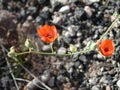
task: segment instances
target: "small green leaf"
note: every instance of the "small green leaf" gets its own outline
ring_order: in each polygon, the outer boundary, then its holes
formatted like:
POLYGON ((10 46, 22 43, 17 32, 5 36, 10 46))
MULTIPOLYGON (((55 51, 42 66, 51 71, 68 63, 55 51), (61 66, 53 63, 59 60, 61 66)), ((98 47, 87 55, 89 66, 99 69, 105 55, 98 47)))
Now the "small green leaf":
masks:
POLYGON ((70 50, 73 54, 74 53, 78 50, 77 49, 74 45, 70 44, 70 50))
POLYGON ((26 39, 25 44, 25 46, 31 50, 35 49, 35 47, 31 41, 29 40, 31 39, 26 39))
POLYGON ((85 50, 89 50, 89 51, 97 49, 96 48, 96 43, 92 41, 89 41, 84 49, 85 50))
POLYGON ((15 57, 16 52, 15 51, 14 47, 11 47, 10 50, 7 55, 10 57, 15 57))

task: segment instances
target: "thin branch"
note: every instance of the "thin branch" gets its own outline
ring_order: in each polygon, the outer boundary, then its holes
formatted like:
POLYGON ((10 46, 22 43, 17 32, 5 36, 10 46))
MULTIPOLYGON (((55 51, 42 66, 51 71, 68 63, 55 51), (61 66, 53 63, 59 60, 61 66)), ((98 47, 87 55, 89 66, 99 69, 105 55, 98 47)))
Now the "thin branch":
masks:
POLYGON ((17 58, 13 57, 12 58, 16 61, 17 61, 20 66, 27 72, 35 79, 38 80, 39 83, 47 89, 49 90, 53 90, 41 81, 34 75, 26 68, 21 64, 17 58))
POLYGON ((116 18, 108 28, 98 41, 101 41, 108 33, 113 27, 117 21, 120 17, 120 16, 119 14, 116 18))
POLYGON ((19 90, 19 88, 16 81, 12 70, 11 67, 10 63, 8 61, 7 55, 4 53, 7 52, 8 53, 7 49, 0 43, 0 45, 2 49, 6 62, 9 69, 9 71, 12 77, 17 90, 19 90))
POLYGON ((15 80, 21 81, 29 83, 30 81, 25 79, 19 78, 15 78, 15 80))
POLYGON ((41 87, 37 84, 37 81, 36 83, 34 78, 32 81, 30 81, 25 79, 19 78, 15 78, 16 80, 25 82, 29 83, 27 85, 27 87, 30 87, 34 85, 35 86, 41 89, 45 90, 45 88, 41 87))

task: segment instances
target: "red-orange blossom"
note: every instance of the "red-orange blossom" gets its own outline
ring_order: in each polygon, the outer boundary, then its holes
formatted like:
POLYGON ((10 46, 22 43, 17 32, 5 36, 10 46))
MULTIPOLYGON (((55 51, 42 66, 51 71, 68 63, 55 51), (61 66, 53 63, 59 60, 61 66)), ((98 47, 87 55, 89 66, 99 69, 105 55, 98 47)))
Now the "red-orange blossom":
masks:
POLYGON ((102 41, 98 44, 98 48, 102 55, 107 56, 111 56, 114 52, 115 47, 113 41, 108 39, 102 41))
POLYGON ((56 41, 54 40, 58 37, 58 33, 56 28, 53 24, 52 26, 46 24, 37 30, 38 34, 44 42, 49 43, 54 42, 52 41, 56 41))

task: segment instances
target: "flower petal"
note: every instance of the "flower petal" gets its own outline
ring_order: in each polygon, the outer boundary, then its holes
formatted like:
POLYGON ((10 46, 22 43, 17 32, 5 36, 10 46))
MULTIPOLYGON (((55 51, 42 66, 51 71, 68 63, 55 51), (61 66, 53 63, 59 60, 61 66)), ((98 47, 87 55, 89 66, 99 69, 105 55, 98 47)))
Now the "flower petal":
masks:
POLYGON ((107 56, 111 56, 113 54, 115 46, 114 48, 114 44, 112 40, 106 39, 108 40, 104 40, 100 42, 102 43, 99 43, 98 47, 100 52, 101 52, 102 55, 107 56))

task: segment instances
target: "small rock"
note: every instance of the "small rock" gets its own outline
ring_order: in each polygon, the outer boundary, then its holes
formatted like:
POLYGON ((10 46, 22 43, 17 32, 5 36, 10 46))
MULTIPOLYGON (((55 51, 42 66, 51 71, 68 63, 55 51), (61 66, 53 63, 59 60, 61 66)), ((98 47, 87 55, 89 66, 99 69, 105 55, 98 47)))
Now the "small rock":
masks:
POLYGON ((37 0, 40 5, 43 5, 49 3, 49 0, 37 0))
POLYGON ((78 58, 84 63, 88 62, 87 61, 86 57, 87 56, 83 55, 78 58))
POLYGON ((66 37, 70 37, 71 36, 69 32, 65 31, 63 31, 62 34, 66 37))
POLYGON ((50 78, 50 72, 46 70, 47 71, 43 71, 45 72, 40 76, 42 77, 40 77, 43 82, 47 82, 50 78))
POLYGON ((25 17, 26 15, 26 11, 23 9, 21 9, 20 14, 21 17, 25 17))
POLYGON ((84 9, 80 8, 81 9, 77 8, 74 13, 75 17, 79 20, 83 20, 87 19, 86 16, 86 11, 85 13, 84 9))
POLYGON ((55 81, 55 77, 51 77, 49 81, 48 80, 48 85, 52 87, 54 86, 55 81))
POLYGON ((98 86, 94 85, 96 86, 93 86, 91 90, 100 90, 98 86))
POLYGON ((108 84, 112 84, 112 78, 109 74, 108 76, 104 76, 100 79, 100 83, 108 84))
POLYGON ((76 34, 76 33, 73 27, 71 26, 69 26, 68 29, 69 32, 68 32, 70 36, 75 36, 76 34))
POLYGON ((35 18, 35 22, 36 22, 42 25, 42 23, 43 25, 45 21, 42 17, 38 16, 35 18))
POLYGON ((50 0, 52 7, 54 7, 55 3, 58 2, 59 2, 65 5, 66 4, 70 1, 68 0, 50 0))
POLYGON ((109 84, 108 86, 107 84, 106 89, 107 90, 112 90, 109 84))
POLYGON ((57 78, 57 80, 58 80, 63 83, 65 80, 64 76, 63 75, 59 75, 57 78))
POLYGON ((97 83, 98 79, 95 77, 91 78, 90 77, 89 82, 90 84, 95 85, 97 83))
POLYGON ((32 15, 36 13, 37 9, 37 8, 32 6, 30 7, 29 7, 26 13, 28 14, 32 14, 32 15))
POLYGON ((33 20, 33 17, 32 16, 28 16, 27 19, 29 21, 33 20))
POLYGON ((116 83, 119 88, 120 88, 120 80, 118 80, 117 83, 116 83))
POLYGON ((51 17, 51 13, 48 11, 44 11, 42 12, 41 12, 39 16, 40 16, 45 19, 50 19, 51 17))
POLYGON ((74 3, 79 0, 69 0, 69 3, 74 3))
POLYGON ((55 2, 53 6, 53 11, 57 11, 62 7, 62 3, 59 2, 55 2))
POLYGON ((72 73, 73 72, 73 68, 71 68, 73 67, 69 68, 68 73, 72 73))
POLYGON ((42 48, 43 51, 49 51, 50 49, 50 45, 44 45, 42 48))
POLYGON ((42 11, 41 9, 42 12, 47 11, 49 11, 49 7, 45 7, 47 6, 43 7, 42 11))
POLYGON ((101 0, 89 0, 90 4, 91 3, 99 2, 101 0))
POLYGON ((84 9, 87 14, 88 17, 91 17, 92 15, 92 11, 90 7, 89 6, 85 6, 84 9))
POLYGON ((80 65, 80 62, 78 61, 77 60, 74 64, 74 65, 77 69, 80 65))
POLYGON ((61 7, 59 11, 59 12, 64 13, 68 13, 70 10, 70 6, 68 5, 61 7))
POLYGON ((62 16, 60 15, 55 14, 53 17, 53 21, 51 21, 55 24, 60 24, 62 20, 62 16))
POLYGON ((57 52, 59 53, 57 54, 65 54, 67 52, 66 48, 62 47, 60 47, 57 52))

